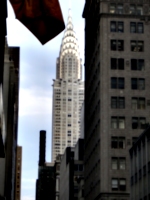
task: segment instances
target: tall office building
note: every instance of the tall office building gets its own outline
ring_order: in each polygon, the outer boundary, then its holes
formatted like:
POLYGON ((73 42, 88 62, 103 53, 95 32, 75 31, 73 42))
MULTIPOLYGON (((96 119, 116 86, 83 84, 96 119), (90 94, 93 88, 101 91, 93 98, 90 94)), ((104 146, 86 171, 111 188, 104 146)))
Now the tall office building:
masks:
POLYGON ((58 154, 62 154, 67 146, 73 146, 75 145, 80 134, 80 109, 83 102, 84 96, 84 83, 81 79, 82 75, 82 69, 78 46, 78 42, 73 29, 72 18, 69 10, 68 22, 67 23, 66 28, 60 49, 60 53, 57 59, 56 79, 54 80, 53 87, 53 111, 52 134, 52 160, 53 162, 58 154))
POLYGON ((150 75, 150 31, 149 14, 150 6, 149 1, 127 0, 92 1, 86 0, 83 16, 85 19, 85 169, 85 200, 96 200, 100 199, 111 200, 129 200, 130 196, 130 167, 129 150, 136 137, 140 135, 141 129, 145 128, 150 116, 150 75))

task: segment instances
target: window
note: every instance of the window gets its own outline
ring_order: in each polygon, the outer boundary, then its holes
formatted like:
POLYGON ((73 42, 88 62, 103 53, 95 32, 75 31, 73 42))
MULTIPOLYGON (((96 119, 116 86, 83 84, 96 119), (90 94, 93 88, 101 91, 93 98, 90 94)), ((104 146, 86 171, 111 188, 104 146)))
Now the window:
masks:
POLYGON ((145 88, 145 79, 143 78, 131 78, 131 89, 136 90, 136 89, 140 90, 144 90, 145 88))
POLYGON ((130 32, 133 33, 144 33, 144 27, 142 22, 137 22, 139 23, 134 22, 130 22, 130 32))
POLYGON ((144 15, 143 14, 143 9, 142 5, 134 6, 136 5, 132 4, 130 6, 130 14, 144 15))
POLYGON ((110 13, 115 14, 113 13, 122 14, 123 12, 123 4, 116 4, 118 5, 114 4, 110 4, 110 13))
POLYGON ((111 128, 114 129, 118 129, 116 128, 120 129, 124 129, 125 127, 125 117, 111 117, 111 128))
POLYGON ((124 49, 124 41, 122 40, 111 40, 111 50, 116 51, 116 50, 119 51, 123 51, 124 49))
POLYGON ((135 5, 130 5, 130 14, 136 14, 136 9, 135 5))
POLYGON ((124 68, 124 59, 122 58, 116 59, 118 58, 111 58, 111 69, 116 69, 123 70, 124 68))
POLYGON ((111 80, 111 88, 114 89, 124 89, 124 78, 120 77, 121 78, 112 77, 111 80))
POLYGON ((111 97, 111 108, 115 108, 113 109, 117 108, 124 109, 125 107, 125 98, 123 97, 111 97))
POLYGON ((131 102, 132 106, 132 109, 136 110, 137 109, 144 110, 146 105, 146 103, 145 98, 139 97, 141 98, 133 97, 132 98, 131 102))
POLYGON ((111 21, 110 24, 110 31, 113 32, 124 32, 124 23, 122 22, 111 21))
POLYGON ((144 70, 144 64, 145 66, 144 61, 144 59, 131 59, 131 70, 140 70, 138 71, 144 70))
POLYGON ((146 118, 144 117, 132 117, 132 129, 145 129, 147 124, 146 123, 146 118))
POLYGON ((118 190, 118 179, 114 179, 113 177, 112 182, 112 190, 118 190))
POLYGON ((111 161, 112 167, 112 169, 120 170, 124 170, 126 165, 126 158, 124 157, 119 158, 117 157, 112 157, 111 161))
POLYGON ((125 147, 125 137, 112 137, 111 140, 111 147, 115 149, 124 149, 125 147))
POLYGON ((142 41, 136 41, 132 40, 131 43, 131 51, 136 52, 143 52, 144 50, 144 42, 142 41))
POLYGON ((126 190, 126 179, 122 178, 120 179, 116 178, 112 178, 112 190, 119 190, 123 191, 126 190))

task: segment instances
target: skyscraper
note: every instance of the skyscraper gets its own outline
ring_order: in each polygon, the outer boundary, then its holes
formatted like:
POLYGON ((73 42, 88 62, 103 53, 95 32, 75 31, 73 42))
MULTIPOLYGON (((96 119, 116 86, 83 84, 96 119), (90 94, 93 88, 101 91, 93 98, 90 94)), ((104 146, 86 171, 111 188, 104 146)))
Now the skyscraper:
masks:
MULTIPOLYGON (((150 98, 150 94, 149 90, 150 86, 150 58, 149 54, 150 48, 150 38, 149 11, 150 5, 148 1, 137 1, 126 0, 94 1, 86 0, 83 16, 85 19, 85 168, 85 199, 88 200, 129 200, 130 196, 130 169, 129 150, 132 144, 146 126, 146 123, 149 122, 150 98)), ((140 198, 144 199, 144 195, 140 198)))
POLYGON ((82 69, 78 46, 78 42, 74 32, 71 14, 69 10, 68 22, 67 23, 66 28, 60 49, 59 58, 57 58, 57 62, 56 77, 53 84, 53 105, 52 140, 52 160, 53 162, 58 154, 62 154, 67 146, 73 146, 75 145, 80 134, 80 112, 81 106, 83 102, 84 96, 84 83, 81 79, 82 75, 82 69))

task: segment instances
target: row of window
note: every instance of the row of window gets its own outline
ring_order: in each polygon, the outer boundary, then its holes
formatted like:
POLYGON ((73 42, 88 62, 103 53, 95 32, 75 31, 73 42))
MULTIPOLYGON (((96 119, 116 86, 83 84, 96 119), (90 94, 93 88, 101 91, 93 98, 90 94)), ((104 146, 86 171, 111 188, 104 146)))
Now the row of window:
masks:
MULTIPOLYGON (((141 110, 145 109, 146 105, 146 101, 145 98, 141 97, 132 97, 131 102, 131 108, 134 110, 138 109, 141 110)), ((116 109, 116 108, 123 109, 125 108, 125 97, 117 97, 113 96, 112 98, 111 96, 111 108, 116 109)))
MULTIPOLYGON (((130 48, 132 52, 143 52, 144 50, 144 41, 140 41, 132 40, 130 42, 130 48)), ((114 40, 114 39, 110 41, 111 48, 109 48, 113 51, 124 51, 124 40, 114 40)))
MULTIPOLYGON (((126 10, 127 14, 136 15, 143 15, 143 7, 142 5, 138 5, 132 4, 128 7, 130 8, 126 7, 126 10)), ((123 5, 124 4, 119 4, 111 3, 109 8, 109 12, 112 14, 124 14, 125 12, 123 5)))
MULTIPOLYGON (((111 119, 111 128, 114 129, 125 129, 125 117, 119 116, 120 117, 116 116, 112 116, 111 119)), ((144 117, 132 117, 132 129, 145 129, 147 127, 146 118, 144 117)))
MULTIPOLYGON (((125 87, 125 78, 123 77, 111 77, 111 89, 124 89, 125 87)), ((144 90, 145 88, 145 79, 143 78, 131 78, 131 89, 136 90, 144 90)))
MULTIPOLYGON (((123 33, 124 31, 124 22, 120 21, 111 21, 110 24, 110 32, 118 32, 123 33)), ((130 33, 144 33, 144 26, 142 22, 130 22, 130 33)))
MULTIPOLYGON (((110 63, 110 68, 114 70, 118 69, 119 70, 124 70, 124 64, 125 66, 124 62, 125 62, 123 58, 111 58, 110 63)), ((144 68, 145 64, 144 59, 131 59, 130 64, 131 62, 130 66, 131 64, 131 70, 140 70, 138 71, 144 70, 144 68)))

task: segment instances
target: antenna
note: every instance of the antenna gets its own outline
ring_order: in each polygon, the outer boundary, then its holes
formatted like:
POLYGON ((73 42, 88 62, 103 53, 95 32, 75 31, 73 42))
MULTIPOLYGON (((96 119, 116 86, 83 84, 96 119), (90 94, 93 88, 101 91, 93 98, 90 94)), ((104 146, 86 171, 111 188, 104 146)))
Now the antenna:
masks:
POLYGON ((69 4, 69 10, 71 10, 72 2, 72 0, 68 0, 69 2, 68 6, 69 4))

